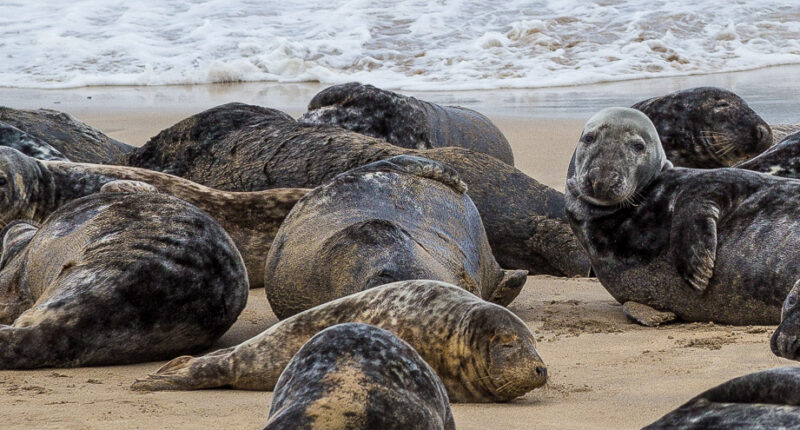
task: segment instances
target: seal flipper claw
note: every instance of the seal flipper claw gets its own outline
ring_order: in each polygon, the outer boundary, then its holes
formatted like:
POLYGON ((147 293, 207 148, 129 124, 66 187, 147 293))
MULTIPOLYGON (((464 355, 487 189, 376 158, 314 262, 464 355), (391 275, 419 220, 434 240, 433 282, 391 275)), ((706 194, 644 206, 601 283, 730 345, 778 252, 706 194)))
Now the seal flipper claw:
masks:
POLYGON ((681 208, 676 208, 673 220, 682 220, 673 227, 670 239, 672 244, 673 257, 677 271, 689 284, 693 288, 701 292, 706 289, 713 274, 717 244, 717 222, 719 218, 719 209, 713 205, 707 204, 694 204, 681 208))

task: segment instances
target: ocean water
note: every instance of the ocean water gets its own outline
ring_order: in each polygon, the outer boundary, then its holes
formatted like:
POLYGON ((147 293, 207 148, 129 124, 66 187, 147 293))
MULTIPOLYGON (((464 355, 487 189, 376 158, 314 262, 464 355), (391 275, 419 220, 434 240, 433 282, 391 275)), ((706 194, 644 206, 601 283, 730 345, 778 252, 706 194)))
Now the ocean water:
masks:
POLYGON ((597 1, 593 2, 571 0, 490 2, 485 0, 426 1, 408 0, 280 0, 259 1, 249 0, 157 0, 119 1, 97 0, 0 0, 0 86, 28 88, 64 88, 97 85, 154 85, 252 81, 341 83, 355 80, 391 89, 414 90, 451 90, 550 87, 644 78, 729 72, 786 64, 800 64, 800 0, 597 1))

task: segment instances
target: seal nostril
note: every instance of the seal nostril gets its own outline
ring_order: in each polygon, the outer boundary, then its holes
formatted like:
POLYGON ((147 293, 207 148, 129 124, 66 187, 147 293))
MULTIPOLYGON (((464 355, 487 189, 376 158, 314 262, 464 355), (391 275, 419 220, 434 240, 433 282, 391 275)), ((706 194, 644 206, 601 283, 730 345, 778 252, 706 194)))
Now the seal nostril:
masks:
POLYGON ((542 366, 536 366, 535 371, 538 376, 545 377, 547 376, 547 368, 542 366))

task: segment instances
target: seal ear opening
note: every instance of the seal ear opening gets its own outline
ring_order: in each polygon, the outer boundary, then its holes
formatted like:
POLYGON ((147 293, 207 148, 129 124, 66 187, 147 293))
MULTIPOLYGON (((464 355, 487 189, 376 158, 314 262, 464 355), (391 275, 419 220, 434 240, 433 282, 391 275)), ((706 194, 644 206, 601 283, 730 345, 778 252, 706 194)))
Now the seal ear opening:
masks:
POLYGON ((4 268, 8 263, 12 259, 24 249, 35 235, 39 228, 38 226, 27 221, 17 220, 10 223, 2 230, 0 230, 0 236, 2 236, 2 255, 0 258, 0 270, 4 268))
POLYGON ((527 279, 528 271, 526 270, 503 270, 503 276, 501 280, 487 301, 503 306, 508 306, 520 293, 527 279))

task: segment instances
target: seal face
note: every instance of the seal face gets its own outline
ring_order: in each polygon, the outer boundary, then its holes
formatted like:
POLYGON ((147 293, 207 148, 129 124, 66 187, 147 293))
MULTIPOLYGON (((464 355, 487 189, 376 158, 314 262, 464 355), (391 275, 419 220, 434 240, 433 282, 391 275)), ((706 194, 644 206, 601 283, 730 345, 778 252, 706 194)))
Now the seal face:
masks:
POLYGON ((755 171, 777 176, 796 179, 800 177, 800 132, 789 135, 779 142, 761 154, 751 159, 733 166, 738 168, 755 171))
MULTIPOLYGON (((118 162, 123 155, 131 151, 133 147, 110 138, 101 132, 65 113, 47 109, 29 110, 19 110, 6 107, 0 107, 0 121, 17 128, 23 132, 30 138, 42 143, 48 147, 52 148, 68 160, 78 162, 111 164, 118 162)), ((29 155, 39 158, 37 153, 24 151, 16 146, 9 145, 29 155)))
POLYGON ((784 302, 781 312, 781 322, 771 338, 770 344, 772 352, 777 356, 793 360, 800 360, 800 281, 797 281, 789 292, 784 302))
POLYGON ((400 147, 416 149, 428 149, 440 147, 463 147, 492 156, 512 166, 514 162, 511 146, 500 130, 485 116, 477 112, 463 107, 443 106, 377 88, 373 86, 354 82, 330 87, 317 94, 309 103, 308 110, 298 121, 318 125, 333 125, 381 139, 400 147))
POLYGON ((741 97, 725 89, 710 87, 700 87, 675 92, 636 103, 631 107, 645 113, 654 124, 668 158, 675 166, 701 168, 729 167, 739 162, 752 158, 770 147, 773 143, 771 130, 767 123, 756 114, 741 97))
POLYGON ((52 214, 40 227, 20 221, 9 224, 3 231, 3 255, 0 277, 0 324, 11 324, 0 330, 0 369, 28 369, 42 367, 65 367, 143 362, 207 348, 232 325, 245 305, 249 288, 242 260, 234 244, 218 224, 202 211, 180 200, 163 194, 110 192, 96 194, 71 202, 52 214))
POLYGON ((729 381, 702 393, 647 427, 646 430, 670 429, 754 429, 758 430, 777 429, 797 429, 800 416, 800 367, 783 367, 749 374, 729 381))
POLYGON ((610 108, 600 112, 589 120, 575 152, 573 172, 567 181, 566 213, 574 232, 588 253, 594 270, 604 287, 621 303, 638 302, 662 311, 670 311, 686 321, 712 321, 730 324, 773 324, 778 322, 780 306, 789 288, 800 276, 800 269, 791 256, 800 242, 799 223, 794 214, 800 207, 795 195, 800 191, 800 183, 738 169, 714 169, 710 170, 675 168, 667 161, 652 124, 642 113, 627 108, 610 108))
POLYGON ((503 271, 494 259, 479 213, 465 192, 466 188, 454 170, 437 162, 413 156, 397 156, 348 171, 310 192, 297 204, 281 226, 265 262, 265 290, 273 312, 282 319, 331 300, 391 282, 413 279, 434 279, 457 285, 486 300, 506 306, 517 296, 526 280, 527 271, 503 271))
POLYGON ((422 150, 400 148, 377 139, 337 127, 317 126, 297 123, 286 115, 275 111, 263 112, 265 108, 223 105, 198 114, 162 132, 143 147, 141 152, 149 154, 146 163, 137 166, 160 171, 169 171, 191 180, 220 190, 245 191, 284 187, 315 188, 341 173, 366 164, 400 155, 411 155, 427 158, 452 167, 469 187, 468 194, 480 212, 490 244, 500 265, 505 268, 527 270, 532 274, 586 276, 589 271, 588 258, 570 230, 564 212, 564 198, 563 194, 534 180, 515 168, 492 157, 466 149, 453 147, 422 150), (258 126, 233 127, 229 130, 215 129, 210 119, 237 115, 243 111, 256 111, 248 114, 258 126), (213 130, 215 138, 206 137, 213 130))
POLYGON ((503 307, 489 303, 458 287, 437 281, 417 280, 392 283, 350 295, 305 311, 279 322, 255 337, 237 346, 198 357, 179 357, 166 364, 154 374, 133 384, 134 390, 186 390, 229 386, 240 389, 272 390, 280 374, 297 351, 316 334, 326 328, 348 322, 371 324, 388 331, 409 343, 434 370, 445 385, 451 402, 487 402, 508 401, 546 383, 547 371, 535 349, 533 334, 519 318, 503 307))
POLYGON ((327 328, 314 336, 296 353, 278 379, 272 399, 269 418, 265 430, 326 428, 331 427, 354 429, 455 429, 446 390, 433 370, 411 346, 388 331, 367 324, 347 323, 327 328))

